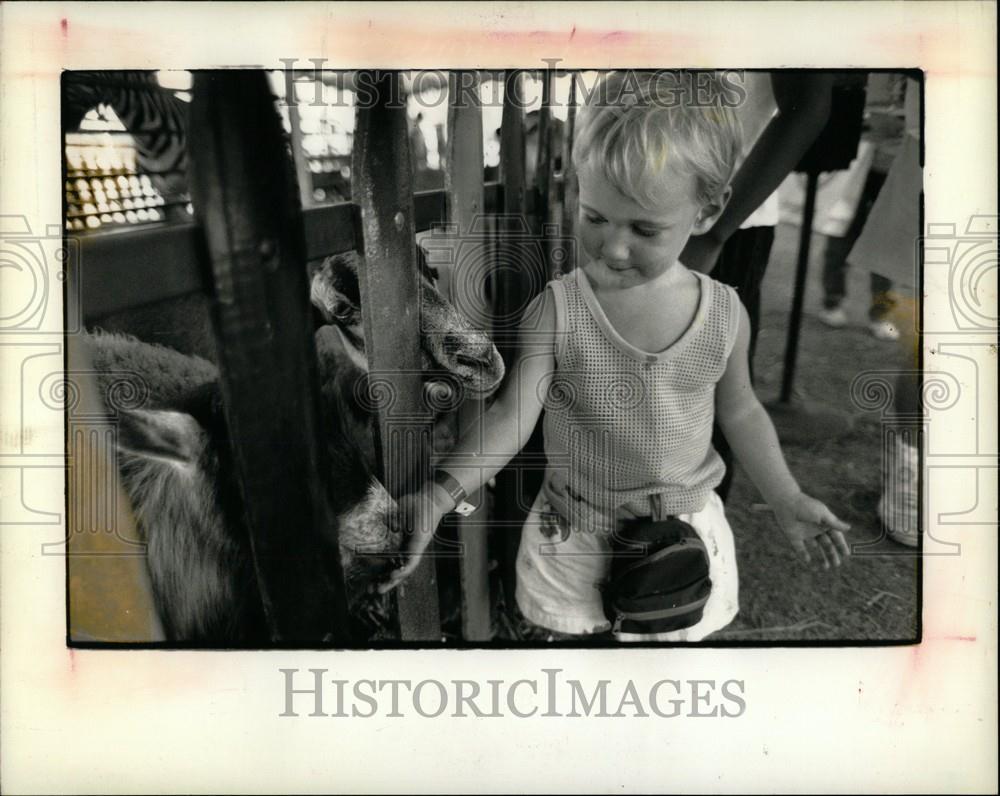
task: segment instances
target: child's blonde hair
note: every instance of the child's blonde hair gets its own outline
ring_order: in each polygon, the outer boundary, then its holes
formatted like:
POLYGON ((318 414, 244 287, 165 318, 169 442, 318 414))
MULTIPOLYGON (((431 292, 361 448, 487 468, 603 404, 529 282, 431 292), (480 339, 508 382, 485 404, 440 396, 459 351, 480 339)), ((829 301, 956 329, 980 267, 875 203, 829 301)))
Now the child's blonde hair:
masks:
POLYGON ((742 130, 737 114, 727 102, 727 88, 714 73, 629 71, 606 73, 595 85, 579 114, 572 155, 578 169, 585 164, 598 167, 615 188, 645 207, 655 205, 657 200, 658 174, 668 165, 697 179, 696 200, 702 204, 719 199, 732 178, 742 149, 742 130))

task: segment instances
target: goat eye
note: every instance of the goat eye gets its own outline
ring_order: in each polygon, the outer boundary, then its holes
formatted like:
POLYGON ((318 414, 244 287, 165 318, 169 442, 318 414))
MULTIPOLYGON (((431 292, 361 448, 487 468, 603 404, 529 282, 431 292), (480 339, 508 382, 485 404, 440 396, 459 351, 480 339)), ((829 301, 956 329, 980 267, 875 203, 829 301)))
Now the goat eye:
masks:
POLYGON ((334 305, 333 312, 334 317, 342 321, 349 321, 356 317, 358 313, 358 309, 349 303, 343 301, 339 301, 334 305))

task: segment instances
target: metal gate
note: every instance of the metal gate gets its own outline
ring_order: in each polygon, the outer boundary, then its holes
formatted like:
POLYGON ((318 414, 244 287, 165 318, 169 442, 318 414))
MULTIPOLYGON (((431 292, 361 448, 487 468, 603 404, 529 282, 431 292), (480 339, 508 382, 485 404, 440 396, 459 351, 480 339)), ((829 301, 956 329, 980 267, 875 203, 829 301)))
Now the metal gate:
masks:
MULTIPOLYGON (((482 117, 477 91, 458 91, 479 80, 475 73, 452 72, 444 189, 413 194, 405 106, 389 101, 400 96, 399 72, 369 74, 378 102, 356 110, 352 202, 302 209, 294 160, 288 156, 265 72, 229 70, 195 73, 188 144, 195 224, 81 238, 81 308, 88 319, 201 291, 210 296, 226 416, 270 636, 273 642, 349 645, 342 575, 319 566, 320 527, 329 527, 330 509, 320 474, 324 472, 318 378, 305 262, 352 249, 364 253, 366 268, 359 274, 369 369, 390 378, 398 398, 390 410, 379 411, 378 442, 383 482, 394 496, 411 489, 428 475, 430 429, 419 374, 418 264, 414 234, 444 222, 462 238, 481 236, 483 219, 491 220, 495 265, 491 277, 495 342, 507 362, 515 354, 516 315, 556 268, 548 255, 551 238, 570 235, 575 209, 569 180, 574 97, 572 93, 561 174, 555 174, 550 106, 555 73, 545 73, 543 105, 538 117, 539 151, 530 186, 526 181, 524 109, 518 101, 523 73, 506 72, 501 141, 501 180, 483 182, 482 117), (525 273, 521 258, 505 257, 506 231, 518 224, 543 245, 542 274, 525 273)), ((497 477, 493 517, 480 513, 459 523, 462 636, 468 642, 485 642, 492 636, 485 522, 507 541, 501 563, 508 597, 513 594, 513 551, 529 499, 521 472, 537 468, 540 449, 528 450, 497 477)), ((429 555, 399 593, 400 630, 403 641, 438 641, 441 637, 435 559, 429 555)), ((71 577, 70 601, 100 587, 101 567, 89 567, 81 580, 71 577)), ((459 413, 467 418, 478 407, 466 404, 459 413)))

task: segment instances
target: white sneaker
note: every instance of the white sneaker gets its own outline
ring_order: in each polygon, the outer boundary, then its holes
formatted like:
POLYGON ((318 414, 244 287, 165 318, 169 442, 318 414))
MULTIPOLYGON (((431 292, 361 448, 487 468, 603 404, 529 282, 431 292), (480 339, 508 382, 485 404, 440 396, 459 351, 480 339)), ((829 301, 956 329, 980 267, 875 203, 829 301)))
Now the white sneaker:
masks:
POLYGON ((887 341, 895 341, 899 339, 900 333, 896 326, 886 319, 879 321, 874 321, 869 324, 869 329, 873 336, 880 340, 887 341))
POLYGON ((835 328, 842 328, 847 324, 848 320, 846 313, 840 305, 829 309, 825 308, 820 311, 818 315, 819 320, 828 327, 835 328))
POLYGON ((919 542, 918 505, 918 484, 919 460, 917 448, 896 437, 893 450, 889 454, 890 459, 885 463, 883 475, 883 492, 878 504, 877 512, 884 525, 889 536, 898 543, 911 547, 917 547, 919 542))

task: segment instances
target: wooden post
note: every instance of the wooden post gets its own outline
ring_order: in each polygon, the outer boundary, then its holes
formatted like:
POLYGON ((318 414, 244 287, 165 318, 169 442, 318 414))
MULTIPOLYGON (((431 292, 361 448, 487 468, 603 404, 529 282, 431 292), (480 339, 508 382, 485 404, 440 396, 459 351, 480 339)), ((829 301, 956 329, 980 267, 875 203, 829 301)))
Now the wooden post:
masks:
MULTIPOLYGON (((530 229, 526 211, 525 131, 522 90, 523 74, 515 69, 506 75, 503 112, 501 126, 501 156, 500 173, 503 186, 503 215, 498 231, 509 234, 499 248, 501 258, 511 251, 510 233, 523 233, 530 229)), ((524 295, 521 275, 514 270, 521 260, 515 251, 508 262, 502 263, 496 274, 497 291, 496 322, 494 326, 495 342, 507 365, 511 363, 517 340, 516 334, 519 309, 523 308, 524 295)))
MULTIPOLYGON (((576 183, 576 177, 575 166, 572 159, 572 149, 574 141, 576 118, 576 83, 579 73, 570 73, 571 82, 569 96, 563 156, 563 186, 561 235, 565 238, 574 238, 578 206, 578 187, 576 183)), ((575 262, 570 262, 563 265, 561 270, 568 271, 575 267, 575 262)))
MULTIPOLYGON (((405 104, 401 102, 402 90, 399 72, 380 72, 369 81, 374 102, 358 106, 354 138, 352 195, 360 210, 361 240, 366 265, 359 276, 372 397, 380 401, 378 431, 383 483, 392 495, 397 497, 414 489, 428 477, 431 420, 423 399, 418 284, 412 180, 405 104)), ((440 621, 433 547, 429 547, 418 568, 398 590, 401 637, 405 640, 440 640, 440 621)))
MULTIPOLYGON (((535 217, 538 223, 538 232, 545 234, 544 226, 550 221, 551 203, 550 191, 552 184, 552 137, 553 124, 551 108, 554 74, 553 70, 545 70, 542 74, 542 103, 538 115, 536 161, 534 165, 534 177, 535 217)), ((551 264, 547 255, 544 272, 548 275, 551 264)))
MULTIPOLYGON (((475 72, 450 72, 447 156, 445 160, 445 194, 447 223, 454 232, 451 283, 451 301, 474 324, 489 317, 484 290, 486 257, 484 228, 481 222, 484 210, 482 116, 478 79, 475 72)), ((485 641, 491 638, 486 512, 481 491, 470 496, 470 502, 478 507, 474 514, 458 518, 458 539, 462 549, 459 564, 462 600, 462 635, 466 641, 485 641)), ((457 423, 460 432, 481 416, 483 402, 470 398, 459 407, 457 423)), ((477 450, 482 451, 482 433, 477 450)))
POLYGON ((337 555, 325 555, 319 531, 334 527, 327 486, 322 479, 327 470, 307 277, 304 238, 293 168, 286 154, 280 121, 264 71, 226 71, 195 72, 190 135, 191 187, 197 217, 204 231, 214 296, 212 316, 218 347, 222 393, 265 615, 273 641, 346 643, 349 639, 342 577, 337 555))
MULTIPOLYGON (((525 131, 521 72, 515 70, 506 74, 501 133, 501 157, 500 172, 503 185, 503 215, 499 227, 503 234, 497 252, 501 260, 495 273, 496 296, 494 340, 509 369, 517 353, 519 316, 526 302, 528 275, 523 272, 523 255, 517 251, 514 236, 519 234, 522 238, 531 229, 526 210, 525 131)), ((516 580, 515 565, 520 538, 520 525, 526 515, 520 504, 521 498, 519 456, 496 476, 493 524, 498 541, 499 562, 506 610, 513 611, 516 580)))

